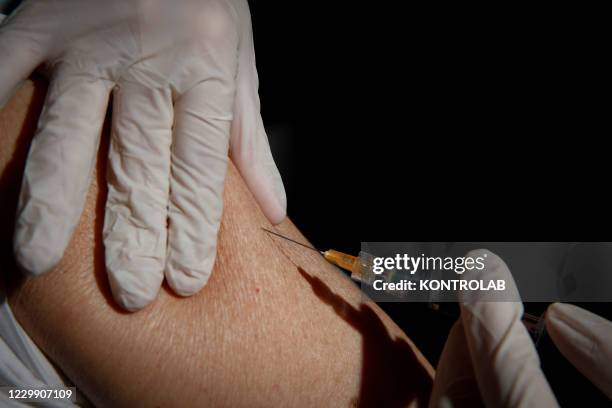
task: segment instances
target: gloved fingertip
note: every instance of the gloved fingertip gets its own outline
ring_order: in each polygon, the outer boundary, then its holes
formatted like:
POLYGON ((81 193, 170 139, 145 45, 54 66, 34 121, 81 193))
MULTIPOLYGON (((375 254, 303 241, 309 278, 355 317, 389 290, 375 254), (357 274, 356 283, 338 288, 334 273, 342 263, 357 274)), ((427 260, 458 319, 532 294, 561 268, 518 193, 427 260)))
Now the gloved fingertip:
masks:
POLYGON ((192 265, 188 265, 176 259, 169 259, 166 266, 166 280, 168 284, 177 295, 186 297, 194 295, 202 289, 207 283, 211 274, 212 269, 214 262, 214 256, 201 262, 196 266, 192 265))
POLYGON ((608 323, 605 319, 589 311, 574 305, 565 303, 554 303, 548 307, 546 314, 546 323, 549 331, 560 331, 567 335, 591 338, 593 327, 599 327, 608 323))
POLYGON ((588 325, 588 317, 583 312, 587 312, 575 306, 561 303, 555 303, 548 307, 546 314, 546 329, 554 343, 563 350, 574 349, 589 350, 591 342, 591 336, 588 325))
POLYGON ((18 266, 27 276, 36 277, 42 275, 54 269, 60 261, 64 253, 59 253, 46 248, 35 245, 22 245, 16 242, 15 247, 15 258, 18 266))
POLYGON ((123 309, 129 312, 135 312, 144 308, 153 302, 157 296, 161 282, 157 289, 147 288, 141 285, 130 285, 125 283, 121 286, 111 283, 111 288, 113 295, 113 297, 118 305, 123 309))
POLYGON ((546 320, 551 322, 553 324, 562 321, 571 326, 576 326, 576 323, 583 323, 588 320, 592 319, 594 315, 586 310, 571 304, 557 302, 550 305, 547 310, 546 315, 546 320))
POLYGON ((553 342, 564 356, 583 374, 610 398, 612 399, 612 376, 609 370, 610 365, 609 360, 610 353, 609 340, 612 335, 612 325, 609 321, 598 315, 574 305, 562 303, 554 303, 548 307, 546 314, 546 329, 553 342))
POLYGON ((122 259, 122 257, 115 257, 114 259, 120 258, 122 262, 107 262, 107 269, 111 291, 115 300, 118 305, 127 311, 134 312, 142 309, 154 301, 157 296, 163 280, 163 273, 158 261, 147 262, 147 259, 122 259))
POLYGON ((280 207, 283 213, 286 213, 287 201, 286 192, 280 175, 276 169, 276 174, 274 182, 274 188, 276 197, 280 207))
POLYGON ((192 296, 197 293, 205 286, 208 281, 208 277, 200 278, 190 277, 189 275, 181 273, 174 273, 172 278, 167 280, 168 284, 174 292, 176 294, 183 297, 188 297, 192 296))
POLYGON ((123 309, 129 312, 136 312, 143 309, 151 303, 152 303, 156 296, 144 296, 136 295, 132 293, 124 292, 120 292, 113 296, 118 305, 123 309))
POLYGON ((560 323, 560 317, 563 313, 563 309, 561 307, 561 312, 559 312, 559 306, 562 304, 557 302, 548 306, 545 315, 545 321, 546 327, 548 331, 555 330, 555 327, 560 323))
POLYGON ((273 208, 269 208, 266 212, 266 217, 270 222, 271 224, 276 225, 280 224, 286 217, 286 203, 285 206, 278 205, 280 206, 273 208))
POLYGON ((555 320, 559 319, 559 316, 564 314, 564 310, 566 309, 564 306, 565 304, 558 302, 556 302, 549 305, 546 311, 546 320, 555 320))

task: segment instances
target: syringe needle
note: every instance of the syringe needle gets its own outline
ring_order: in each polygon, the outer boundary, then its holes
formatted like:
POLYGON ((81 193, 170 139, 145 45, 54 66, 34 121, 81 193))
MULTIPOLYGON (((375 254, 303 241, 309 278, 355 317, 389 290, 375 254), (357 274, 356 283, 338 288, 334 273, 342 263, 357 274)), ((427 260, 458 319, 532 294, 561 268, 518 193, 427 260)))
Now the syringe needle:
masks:
POLYGON ((315 248, 297 241, 282 235, 275 232, 262 227, 263 230, 269 233, 277 236, 289 241, 307 248, 318 252, 323 255, 325 253, 315 248))
POLYGON ((329 262, 341 268, 351 272, 351 277, 356 277, 361 278, 360 261, 358 257, 347 254, 334 250, 321 251, 315 248, 292 239, 262 227, 263 230, 269 233, 299 245, 318 252, 329 262))

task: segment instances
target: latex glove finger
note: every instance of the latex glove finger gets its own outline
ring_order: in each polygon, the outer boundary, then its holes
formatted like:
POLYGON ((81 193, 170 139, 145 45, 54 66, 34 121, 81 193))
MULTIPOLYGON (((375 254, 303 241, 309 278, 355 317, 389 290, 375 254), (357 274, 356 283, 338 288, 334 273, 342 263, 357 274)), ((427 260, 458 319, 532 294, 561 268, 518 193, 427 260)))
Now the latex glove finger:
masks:
POLYGON ((173 136, 168 229, 168 247, 165 274, 169 286, 179 295, 188 296, 196 293, 207 283, 215 261, 218 231, 220 226, 223 203, 223 193, 228 157, 229 134, 235 93, 235 81, 237 65, 236 55, 238 44, 235 16, 231 11, 223 8, 208 9, 207 15, 215 20, 206 36, 196 46, 196 53, 207 56, 206 61, 195 61, 191 69, 201 74, 197 76, 202 79, 195 86, 186 88, 175 102, 174 131, 173 136))
POLYGON ((51 270, 61 259, 80 217, 90 182, 111 86, 108 82, 83 77, 60 68, 55 74, 48 90, 44 107, 39 120, 38 130, 32 142, 26 164, 18 206, 14 243, 17 262, 28 273, 38 275, 51 270))
POLYGON ((0 108, 6 104, 17 88, 34 70, 46 57, 45 42, 45 37, 42 33, 33 32, 27 28, 32 24, 27 15, 21 12, 22 8, 18 8, 10 17, 5 19, 0 26, 0 108))
POLYGON ((546 316, 546 326, 550 336, 563 355, 582 373, 612 400, 612 322, 574 305, 555 303, 549 307, 546 316))
POLYGON ((465 279, 474 278, 489 280, 505 279, 508 293, 518 301, 512 302, 495 301, 489 292, 475 291, 462 293, 461 315, 472 363, 484 402, 489 406, 556 406, 557 402, 551 389, 541 370, 538 354, 528 333, 522 322, 523 306, 513 278, 507 266, 497 255, 485 250, 471 251, 466 257, 485 257, 486 270, 466 272, 465 279))
POLYGON ((173 119, 171 89, 151 88, 131 81, 124 81, 115 89, 113 101, 113 123, 108 165, 108 191, 104 227, 104 235, 106 266, 113 295, 117 302, 124 308, 130 311, 140 310, 156 297, 163 281, 167 239, 167 208, 169 189, 171 131, 173 119))
POLYGON ((482 406, 482 400, 471 361, 462 322, 459 320, 453 326, 450 332, 441 355, 439 363, 437 368, 429 404, 430 407, 475 407, 482 406))
POLYGON ((218 230, 220 225, 223 203, 223 191, 228 159, 229 130, 231 118, 231 105, 233 101, 233 93, 216 81, 204 81, 181 97, 175 104, 175 117, 174 140, 172 152, 172 170, 169 215, 169 241, 165 274, 168 283, 177 294, 184 296, 192 295, 202 288, 208 280, 215 260, 218 230))
POLYGON ((234 117, 231 128, 230 151, 232 159, 255 198, 266 217, 274 224, 280 223, 286 217, 286 196, 281 177, 272 155, 260 113, 260 105, 258 93, 258 78, 256 69, 250 13, 247 2, 242 0, 235 2, 241 24, 238 72, 236 83, 236 97, 234 107, 234 117))

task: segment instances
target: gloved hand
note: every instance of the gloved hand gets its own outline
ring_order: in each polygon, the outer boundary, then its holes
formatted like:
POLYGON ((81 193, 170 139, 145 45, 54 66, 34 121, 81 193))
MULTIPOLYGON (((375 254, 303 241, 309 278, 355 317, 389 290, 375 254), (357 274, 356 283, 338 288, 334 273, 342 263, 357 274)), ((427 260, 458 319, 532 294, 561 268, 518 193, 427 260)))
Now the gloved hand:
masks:
MULTIPOLYGON (((506 265, 497 255, 485 250, 468 252, 467 257, 483 257, 487 259, 485 271, 475 271, 475 275, 485 272, 484 279, 489 280, 505 279, 508 296, 517 302, 504 302, 487 299, 490 294, 480 291, 462 295, 461 318, 452 328, 442 353, 436 373, 430 403, 431 407, 483 406, 510 407, 535 406, 549 407, 558 405, 549 385, 540 368, 540 361, 534 345, 521 319, 523 312, 523 306, 512 276, 506 265)), ((470 279, 470 272, 466 272, 464 278, 470 279)), ((483 279, 482 275, 473 278, 483 279)))
MULTIPOLYGON (((488 292, 469 292, 462 295, 461 317, 451 330, 438 365, 430 402, 430 407, 485 406, 510 406, 514 407, 537 406, 558 406, 556 399, 541 369, 537 351, 522 321, 523 308, 517 288, 508 267, 497 255, 485 250, 471 251, 467 256, 477 258, 487 256, 485 280, 504 279, 513 302, 490 301, 488 292)), ((546 326, 549 334, 562 353, 590 380, 612 399, 612 348, 609 341, 612 335, 612 323, 576 306, 556 303, 550 306, 546 314, 546 326)))
POLYGON ((285 217, 286 200, 282 182, 272 157, 260 115, 250 14, 246 0, 184 0, 171 2, 163 0, 26 0, 0 27, 0 102, 6 102, 18 84, 42 62, 52 77, 38 128, 28 155, 19 203, 14 243, 17 261, 31 275, 46 273, 59 262, 79 220, 90 181, 110 92, 113 96, 111 142, 108 163, 108 191, 104 227, 106 265, 113 294, 120 305, 131 311, 142 308, 154 299, 165 277, 177 295, 192 295, 206 284, 213 266, 222 209, 222 196, 229 153, 267 218, 276 224, 285 217))

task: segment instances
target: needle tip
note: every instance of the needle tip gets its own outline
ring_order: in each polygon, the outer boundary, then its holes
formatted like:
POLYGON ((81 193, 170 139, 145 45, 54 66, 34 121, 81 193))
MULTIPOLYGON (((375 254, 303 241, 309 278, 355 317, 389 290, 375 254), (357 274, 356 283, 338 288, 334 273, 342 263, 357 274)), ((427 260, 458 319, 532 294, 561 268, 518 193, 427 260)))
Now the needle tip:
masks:
POLYGON ((316 251, 323 253, 317 249, 313 247, 297 241, 292 239, 273 231, 267 229, 263 227, 261 227, 263 230, 269 233, 289 241, 307 248, 316 251))

